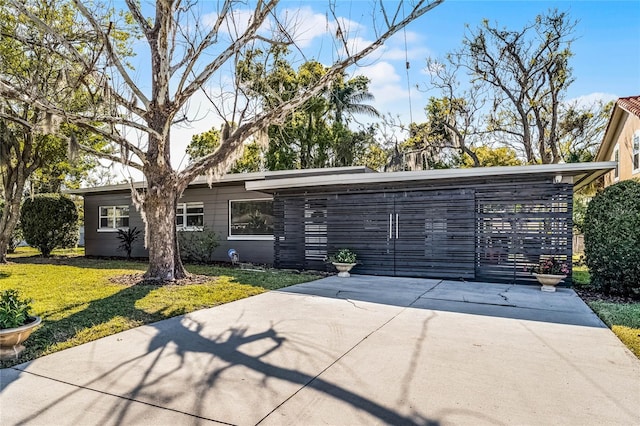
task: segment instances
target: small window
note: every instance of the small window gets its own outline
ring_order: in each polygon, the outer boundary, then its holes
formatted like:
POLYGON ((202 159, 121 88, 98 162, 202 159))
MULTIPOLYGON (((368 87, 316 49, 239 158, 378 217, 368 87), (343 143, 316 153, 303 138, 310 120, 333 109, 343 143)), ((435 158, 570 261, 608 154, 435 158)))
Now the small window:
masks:
POLYGON ((614 180, 618 180, 619 178, 619 149, 617 145, 614 150, 613 156, 613 160, 616 162, 616 166, 614 170, 614 180))
POLYGON ((244 200, 230 201, 230 219, 229 236, 272 236, 274 219, 273 214, 273 201, 262 199, 260 200, 244 200))
POLYGON ((194 203, 179 203, 177 208, 176 217, 176 223, 178 230, 202 230, 204 225, 204 206, 202 202, 198 202, 194 203))
POLYGON ((633 169, 633 173, 637 173, 640 172, 640 130, 636 130, 633 136, 632 147, 632 155, 633 169))
POLYGON ((99 208, 100 214, 100 229, 114 229, 129 228, 129 206, 102 206, 99 208))

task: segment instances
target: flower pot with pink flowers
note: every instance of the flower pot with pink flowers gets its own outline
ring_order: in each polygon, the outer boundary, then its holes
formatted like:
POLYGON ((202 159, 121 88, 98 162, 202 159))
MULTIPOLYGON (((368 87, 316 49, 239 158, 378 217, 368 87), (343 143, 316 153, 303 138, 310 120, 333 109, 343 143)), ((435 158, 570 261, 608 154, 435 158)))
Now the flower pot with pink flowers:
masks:
POLYGON ((547 292, 556 292, 556 286, 566 278, 569 272, 569 268, 567 263, 552 256, 540 260, 539 264, 531 268, 532 274, 542 286, 540 290, 547 292))

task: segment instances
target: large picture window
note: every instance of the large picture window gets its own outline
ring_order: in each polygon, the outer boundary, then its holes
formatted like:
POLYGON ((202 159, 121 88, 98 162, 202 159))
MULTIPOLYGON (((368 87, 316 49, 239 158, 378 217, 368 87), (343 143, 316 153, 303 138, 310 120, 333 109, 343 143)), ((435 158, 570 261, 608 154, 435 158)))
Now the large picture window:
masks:
POLYGON ((230 219, 229 236, 247 237, 252 236, 272 236, 274 219, 273 214, 273 200, 260 199, 260 200, 233 200, 229 202, 230 208, 229 207, 230 219))
POLYGON ((129 228, 129 206, 100 206, 99 210, 100 212, 100 229, 107 230, 112 229, 129 228))
POLYGON ((204 225, 204 204, 201 202, 197 202, 193 203, 179 203, 177 207, 176 218, 176 223, 178 230, 202 230, 204 225))

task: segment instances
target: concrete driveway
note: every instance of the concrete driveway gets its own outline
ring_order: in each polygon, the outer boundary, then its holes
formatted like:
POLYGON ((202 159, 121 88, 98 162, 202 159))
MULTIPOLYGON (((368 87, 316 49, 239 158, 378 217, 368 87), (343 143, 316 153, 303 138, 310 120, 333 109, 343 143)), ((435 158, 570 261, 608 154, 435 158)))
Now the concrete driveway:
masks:
POLYGON ((536 287, 363 276, 344 279, 333 277, 272 292, 124 332, 1 371, 0 418, 2 425, 20 424, 69 425, 147 424, 152 425, 230 424, 238 425, 409 424, 631 425, 640 423, 640 363, 570 289, 545 294, 536 287))

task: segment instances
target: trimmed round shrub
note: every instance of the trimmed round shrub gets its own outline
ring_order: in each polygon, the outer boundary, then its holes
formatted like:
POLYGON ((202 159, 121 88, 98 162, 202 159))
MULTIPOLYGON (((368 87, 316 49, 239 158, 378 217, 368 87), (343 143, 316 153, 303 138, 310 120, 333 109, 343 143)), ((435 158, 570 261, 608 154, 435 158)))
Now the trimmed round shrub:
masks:
POLYGON ((586 262, 590 272, 592 284, 606 294, 615 293, 627 296, 640 296, 640 182, 630 180, 617 183, 607 188, 593 199, 588 206, 584 222, 585 250, 586 262))
POLYGON ((20 220, 24 238, 27 244, 40 250, 43 256, 48 257, 54 248, 66 248, 75 246, 78 239, 78 215, 76 206, 72 200, 59 194, 38 194, 32 197, 26 198, 22 206, 20 220))

